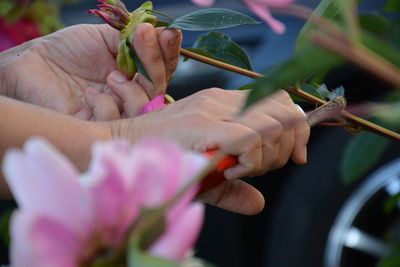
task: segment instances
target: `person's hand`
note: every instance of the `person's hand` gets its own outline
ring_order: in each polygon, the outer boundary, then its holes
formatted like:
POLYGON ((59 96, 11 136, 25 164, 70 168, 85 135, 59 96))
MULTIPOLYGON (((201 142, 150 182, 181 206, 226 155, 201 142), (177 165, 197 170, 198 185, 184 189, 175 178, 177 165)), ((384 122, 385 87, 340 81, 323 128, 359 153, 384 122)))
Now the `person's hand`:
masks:
MULTIPOLYGON (((113 135, 126 137, 134 142, 145 136, 152 136, 173 141, 188 149, 201 152, 217 149, 222 150, 228 154, 238 156, 239 164, 223 172, 227 181, 203 194, 200 199, 222 208, 245 214, 254 214, 262 210, 264 203, 264 199, 260 192, 250 185, 236 178, 259 175, 273 169, 279 168, 285 165, 290 157, 295 163, 302 164, 306 163, 306 146, 309 136, 309 128, 304 113, 296 107, 285 91, 280 91, 249 109, 243 116, 237 117, 238 112, 243 104, 248 92, 242 91, 229 91, 218 89, 208 89, 197 93, 160 109, 132 119, 112 122, 111 127, 113 135)), ((124 98, 124 94, 119 97, 124 98)))
MULTIPOLYGON (((126 81, 117 71, 115 60, 119 41, 118 32, 107 25, 79 25, 66 28, 50 35, 37 39, 1 53, 0 70, 0 77, 2 81, 0 91, 10 97, 26 102, 38 105, 85 119, 109 120, 119 118, 121 105, 120 100, 109 92, 108 87, 112 87, 121 90, 126 88, 126 81)), ((134 79, 140 87, 140 91, 134 91, 139 88, 130 88, 138 98, 134 104, 137 110, 150 99, 165 92, 167 84, 177 66, 182 35, 179 31, 173 30, 154 29, 150 24, 140 24, 135 33, 134 46, 143 63, 145 68, 155 83, 155 87, 141 75, 137 75, 134 79)))

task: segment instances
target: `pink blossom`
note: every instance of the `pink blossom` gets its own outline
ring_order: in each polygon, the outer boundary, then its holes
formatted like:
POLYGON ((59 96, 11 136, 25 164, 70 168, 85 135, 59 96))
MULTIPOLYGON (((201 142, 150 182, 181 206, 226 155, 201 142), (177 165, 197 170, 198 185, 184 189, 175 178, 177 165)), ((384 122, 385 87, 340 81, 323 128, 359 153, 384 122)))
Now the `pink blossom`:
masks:
MULTIPOLYGON (((11 224, 11 258, 12 266, 74 267, 89 263, 102 249, 113 249, 127 234, 128 229, 138 217, 142 208, 156 207, 169 199, 206 165, 206 158, 198 154, 184 152, 175 145, 151 139, 144 140, 132 148, 125 140, 117 140, 106 143, 96 143, 93 148, 93 158, 88 171, 80 176, 70 161, 42 139, 31 139, 25 145, 23 150, 11 150, 6 153, 3 168, 6 180, 19 206, 19 210, 14 213, 11 224)), ((148 250, 155 255, 175 260, 182 260, 197 238, 202 222, 204 210, 202 204, 190 203, 198 188, 193 188, 167 212, 167 227, 165 232, 148 250)))
MULTIPOLYGON (((253 12, 269 25, 274 32, 281 34, 285 32, 285 25, 281 22, 272 17, 269 9, 270 7, 275 8, 282 8, 296 1, 294 0, 243 0, 253 12)), ((196 4, 201 6, 208 7, 214 4, 214 0, 192 0, 192 2, 196 4)))

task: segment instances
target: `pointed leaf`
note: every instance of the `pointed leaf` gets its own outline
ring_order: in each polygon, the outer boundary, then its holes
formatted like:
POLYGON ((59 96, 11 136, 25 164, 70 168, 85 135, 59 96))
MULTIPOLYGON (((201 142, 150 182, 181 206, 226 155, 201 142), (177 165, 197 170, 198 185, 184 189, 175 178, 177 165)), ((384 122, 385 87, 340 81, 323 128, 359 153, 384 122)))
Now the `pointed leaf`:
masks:
POLYGON ((228 36, 222 33, 216 32, 211 32, 200 36, 193 46, 194 50, 190 50, 196 53, 200 50, 204 54, 212 55, 212 59, 213 58, 226 63, 250 70, 253 70, 248 56, 246 52, 236 43, 228 36))
POLYGON ((389 140, 380 136, 367 132, 363 132, 353 137, 347 146, 341 162, 341 174, 342 180, 344 184, 351 184, 364 175, 377 163, 380 157, 390 142, 389 140))
POLYGON ((130 56, 133 58, 136 65, 137 69, 150 83, 154 85, 154 82, 145 69, 139 57, 133 47, 130 41, 127 38, 126 42, 127 46, 129 49, 130 56))
POLYGON ((244 25, 255 24, 260 24, 256 20, 246 15, 232 10, 219 8, 210 8, 193 12, 183 16, 173 21, 168 27, 177 29, 193 31, 204 31, 227 28, 232 27, 244 25))

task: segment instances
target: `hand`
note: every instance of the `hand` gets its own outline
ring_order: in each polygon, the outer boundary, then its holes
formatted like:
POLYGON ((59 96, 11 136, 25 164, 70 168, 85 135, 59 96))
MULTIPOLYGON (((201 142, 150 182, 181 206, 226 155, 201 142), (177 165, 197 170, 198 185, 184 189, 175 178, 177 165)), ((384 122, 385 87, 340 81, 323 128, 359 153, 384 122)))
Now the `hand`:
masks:
POLYGON ((200 196, 204 201, 222 208, 245 214, 254 214, 262 210, 264 203, 264 199, 260 192, 250 185, 236 178, 258 175, 285 165, 290 157, 298 164, 304 164, 306 160, 306 146, 309 136, 309 127, 304 114, 294 104, 286 92, 281 91, 253 106, 241 117, 236 116, 248 93, 244 91, 227 91, 219 89, 207 89, 155 111, 133 119, 113 122, 111 128, 114 136, 126 137, 134 142, 145 136, 153 136, 178 143, 187 149, 203 152, 215 149, 223 150, 228 154, 238 156, 239 164, 225 171, 227 181, 200 196))
MULTIPOLYGON (((124 88, 126 81, 120 82, 115 61, 119 39, 117 31, 106 25, 79 25, 66 28, 48 36, 37 39, 1 53, 0 74, 2 82, 0 91, 6 92, 7 96, 26 102, 42 106, 84 119, 109 120, 119 118, 120 112, 117 104, 121 104, 119 99, 108 91, 108 87, 124 88)), ((136 92, 142 102, 135 103, 138 110, 140 105, 144 105, 148 99, 165 92, 166 86, 178 63, 179 50, 182 37, 180 31, 172 30, 155 29, 149 24, 140 24, 135 33, 134 46, 143 63, 145 68, 155 83, 155 87, 138 74, 135 78, 136 83, 145 88, 145 92, 136 92)))

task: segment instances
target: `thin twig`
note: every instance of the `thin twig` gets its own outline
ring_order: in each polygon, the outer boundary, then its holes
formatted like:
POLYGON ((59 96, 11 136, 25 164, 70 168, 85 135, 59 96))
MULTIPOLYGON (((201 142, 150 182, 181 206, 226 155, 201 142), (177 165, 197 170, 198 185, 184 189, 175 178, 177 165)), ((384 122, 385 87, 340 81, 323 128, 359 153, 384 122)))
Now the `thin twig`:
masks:
MULTIPOLYGON (((194 53, 187 50, 181 48, 180 53, 185 56, 205 63, 210 65, 243 75, 248 77, 255 78, 260 78, 265 77, 264 75, 251 71, 216 60, 200 55, 194 53)), ((396 141, 400 141, 400 134, 389 130, 378 125, 365 120, 354 115, 346 111, 341 112, 342 117, 357 126, 359 126, 363 129, 377 134, 388 138, 396 141)), ((322 105, 327 102, 310 94, 300 89, 292 87, 285 89, 290 93, 302 98, 314 104, 322 105)))

